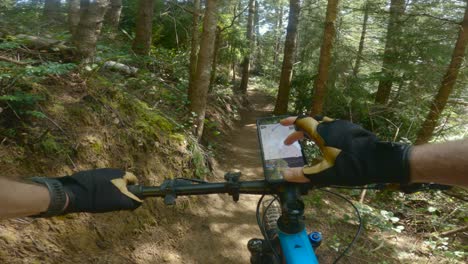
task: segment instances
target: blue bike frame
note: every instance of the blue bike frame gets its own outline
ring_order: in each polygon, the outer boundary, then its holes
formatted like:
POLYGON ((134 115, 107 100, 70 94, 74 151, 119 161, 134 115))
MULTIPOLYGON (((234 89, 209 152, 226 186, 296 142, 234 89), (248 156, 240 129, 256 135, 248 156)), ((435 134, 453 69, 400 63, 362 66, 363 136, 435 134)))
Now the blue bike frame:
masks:
POLYGON ((279 230, 278 234, 282 250, 282 254, 287 264, 301 264, 305 263, 312 264, 319 264, 317 259, 313 248, 310 242, 309 238, 305 229, 300 232, 295 234, 288 234, 283 232, 279 230))

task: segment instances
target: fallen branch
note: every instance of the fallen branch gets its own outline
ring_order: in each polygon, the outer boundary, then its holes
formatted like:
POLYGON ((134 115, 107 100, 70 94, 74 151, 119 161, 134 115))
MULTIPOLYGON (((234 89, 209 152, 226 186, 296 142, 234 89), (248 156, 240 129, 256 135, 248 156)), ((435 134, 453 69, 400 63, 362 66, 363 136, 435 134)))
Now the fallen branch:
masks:
POLYGON ((131 75, 135 75, 137 72, 138 70, 139 69, 134 67, 128 66, 124 64, 113 61, 108 61, 104 63, 103 68, 116 71, 124 74, 131 75))
POLYGON ((457 199, 465 202, 468 202, 468 200, 465 196, 456 194, 456 193, 444 191, 441 192, 446 195, 457 199))
POLYGON ((9 62, 14 63, 18 65, 27 65, 27 63, 23 62, 10 58, 2 56, 0 56, 0 60, 9 62))
POLYGON ((53 39, 35 36, 27 35, 23 34, 19 34, 14 37, 22 41, 26 46, 35 48, 36 49, 50 48, 50 47, 58 45, 63 44, 62 41, 57 40, 53 39))
POLYGON ((442 233, 441 232, 440 236, 448 236, 461 232, 467 231, 468 229, 468 225, 458 228, 453 229, 442 233))
POLYGON ((72 53, 74 49, 64 44, 66 42, 59 40, 41 37, 22 34, 20 34, 15 36, 18 40, 22 41, 23 45, 24 46, 30 48, 28 49, 40 50, 38 51, 45 50, 63 53, 72 53))

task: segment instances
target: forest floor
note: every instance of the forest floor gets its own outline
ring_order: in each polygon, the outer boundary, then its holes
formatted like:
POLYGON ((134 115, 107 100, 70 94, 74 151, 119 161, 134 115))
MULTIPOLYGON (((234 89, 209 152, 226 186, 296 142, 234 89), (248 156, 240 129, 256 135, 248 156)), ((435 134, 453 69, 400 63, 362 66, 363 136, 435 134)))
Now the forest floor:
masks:
MULTIPOLYGON (((160 198, 147 200, 142 207, 133 212, 120 212, 101 214, 75 214, 49 219, 13 219, 0 222, 0 263, 136 263, 140 264, 161 263, 213 264, 218 263, 249 263, 249 253, 246 246, 249 239, 261 236, 254 214, 259 196, 242 195, 236 204, 229 195, 209 195, 201 197, 179 197, 175 206, 165 206, 160 198)), ((262 90, 259 82, 253 79, 248 95, 249 106, 240 109, 241 120, 231 130, 213 141, 216 150, 212 176, 208 177, 208 181, 222 181, 225 172, 236 170, 242 171, 242 180, 262 179, 262 168, 256 132, 256 118, 271 114, 273 98, 262 90)), ((438 255, 434 255, 429 247, 423 243, 426 239, 422 236, 411 232, 398 234, 392 231, 383 232, 366 229, 341 263, 463 263, 438 255)), ((352 211, 344 201, 315 190, 306 198, 306 217, 309 231, 321 230, 324 240, 317 252, 321 263, 331 263, 351 240, 357 228, 352 211)), ((96 152, 95 148, 84 150, 80 161, 86 166, 79 169, 98 166, 123 166, 117 158, 135 152, 135 159, 140 161, 133 166, 149 184, 160 184, 167 174, 184 175, 182 171, 176 171, 186 155, 164 148, 162 143, 157 149, 162 153, 140 153, 140 148, 125 149, 90 158, 90 154, 96 152)), ((95 134, 96 138, 105 137, 99 133, 107 127, 99 122, 93 122, 83 129, 83 135, 95 134)), ((15 172, 15 168, 26 170, 11 174, 26 175, 30 173, 22 162, 17 165, 3 165, 2 170, 15 172)), ((84 90, 76 94, 58 89, 61 98, 63 93, 78 100, 81 108, 87 105, 82 101, 84 90)), ((69 125, 76 126, 65 119, 60 120, 67 132, 69 125)), ((105 138, 102 144, 109 146, 117 145, 110 139, 105 138)), ((48 171, 46 175, 61 175, 54 172, 48 171)), ((175 148, 170 141, 166 147, 175 148)), ((77 130, 78 138, 82 138, 81 132, 77 130)), ((53 115, 58 120, 60 115, 53 115)))

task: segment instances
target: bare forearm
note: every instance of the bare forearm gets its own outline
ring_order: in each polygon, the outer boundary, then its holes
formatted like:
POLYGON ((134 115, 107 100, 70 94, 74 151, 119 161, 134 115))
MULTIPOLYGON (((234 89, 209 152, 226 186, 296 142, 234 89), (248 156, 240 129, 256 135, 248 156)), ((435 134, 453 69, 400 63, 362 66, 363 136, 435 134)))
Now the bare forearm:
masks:
POLYGON ((428 144, 414 147, 411 153, 410 158, 411 182, 420 183, 429 183, 429 182, 448 185, 468 186, 468 139, 463 140, 436 144, 428 144))
POLYGON ((20 217, 34 215, 47 211, 50 201, 50 197, 48 189, 45 187, 40 185, 24 183, 10 180, 4 178, 0 178, 0 218, 20 217))

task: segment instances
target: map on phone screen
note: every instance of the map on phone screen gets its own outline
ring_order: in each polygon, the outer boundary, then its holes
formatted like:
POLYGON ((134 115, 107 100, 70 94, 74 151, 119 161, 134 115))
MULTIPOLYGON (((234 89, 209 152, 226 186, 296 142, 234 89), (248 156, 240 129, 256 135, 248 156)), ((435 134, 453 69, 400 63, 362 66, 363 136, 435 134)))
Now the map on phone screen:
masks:
POLYGON ((283 177, 280 173, 281 169, 287 168, 300 167, 304 167, 304 160, 300 144, 297 141, 290 145, 289 146, 284 144, 284 140, 295 130, 293 126, 284 126, 278 123, 274 124, 268 124, 260 125, 260 134, 264 160, 266 176, 272 179, 280 179, 283 177))

